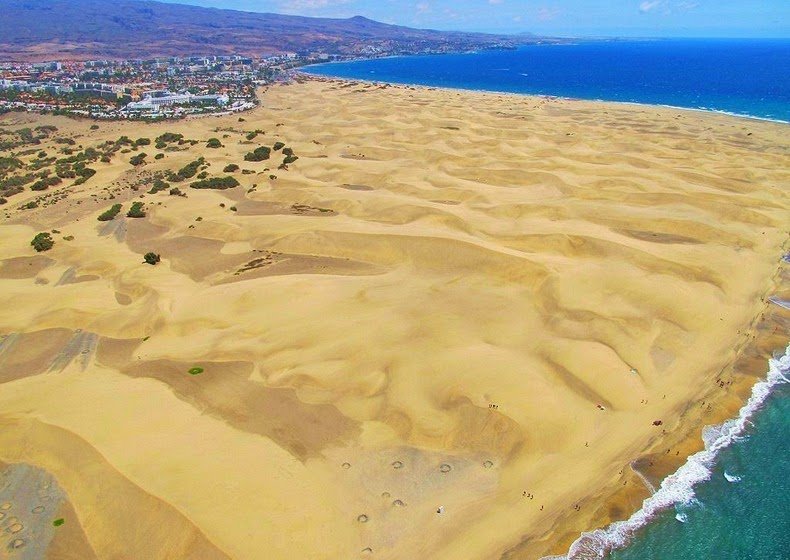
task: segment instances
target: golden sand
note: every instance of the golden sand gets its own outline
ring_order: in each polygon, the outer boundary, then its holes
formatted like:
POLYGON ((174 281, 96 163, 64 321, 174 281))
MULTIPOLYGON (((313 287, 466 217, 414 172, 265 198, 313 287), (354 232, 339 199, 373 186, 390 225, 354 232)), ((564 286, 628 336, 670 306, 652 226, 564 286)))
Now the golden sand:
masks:
MULTIPOLYGON (((13 113, 0 120, 6 130, 50 124, 85 148, 122 136, 153 138, 169 130, 201 142, 154 160, 154 145, 144 147, 148 164, 134 169, 120 153, 109 163, 90 164, 99 172, 84 185, 49 188, 69 197, 29 211, 17 208, 37 195, 27 190, 0 209, 0 352, 0 462, 33 464, 51 473, 68 496, 69 523, 84 558, 193 559, 530 559, 561 550, 581 530, 630 513, 647 492, 629 463, 662 454, 682 460, 680 442, 699 437, 700 427, 736 407, 746 378, 734 365, 752 345, 766 296, 775 292, 790 221, 788 126, 671 109, 312 80, 263 92, 261 108, 244 115, 157 124, 85 122, 13 113), (180 168, 203 154, 214 177, 230 162, 254 173, 233 173, 243 185, 228 191, 196 190, 177 184, 189 197, 146 194, 152 173, 180 168), (243 154, 281 139, 301 158, 282 171, 279 154, 264 163, 243 162, 243 154), (147 217, 99 222, 95 218, 114 202, 145 201, 147 217), (56 229, 54 249, 37 255, 29 245, 34 233, 56 229), (158 266, 141 264, 148 250, 162 255, 158 266), (205 149, 209 137, 221 138, 223 149, 205 149)), ((55 536, 51 558, 70 558, 63 536, 55 536)), ((39 148, 55 154, 60 146, 47 139, 39 148)), ((766 347, 752 361, 764 370, 766 347)))

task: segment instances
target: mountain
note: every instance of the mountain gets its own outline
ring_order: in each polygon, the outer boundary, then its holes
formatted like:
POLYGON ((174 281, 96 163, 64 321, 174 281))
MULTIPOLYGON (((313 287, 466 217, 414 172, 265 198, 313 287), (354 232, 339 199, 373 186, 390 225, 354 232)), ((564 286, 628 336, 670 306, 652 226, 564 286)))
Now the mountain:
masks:
POLYGON ((232 54, 257 55, 281 52, 304 52, 319 51, 350 54, 363 52, 366 47, 382 46, 388 53, 430 50, 458 50, 514 46, 534 39, 483 34, 424 30, 385 24, 362 17, 343 19, 314 18, 265 13, 257 13, 137 0, 0 0, 0 60, 26 61, 59 59, 80 60, 100 58, 134 58, 202 54, 232 54))

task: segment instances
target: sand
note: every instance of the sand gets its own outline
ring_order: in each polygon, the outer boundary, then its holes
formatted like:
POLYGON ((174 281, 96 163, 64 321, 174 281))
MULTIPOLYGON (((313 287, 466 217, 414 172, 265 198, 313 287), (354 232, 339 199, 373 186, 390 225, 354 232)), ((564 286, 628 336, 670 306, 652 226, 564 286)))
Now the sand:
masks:
MULTIPOLYGON (((561 551, 579 532, 630 514, 648 493, 647 487, 697 446, 702 426, 732 413, 776 346, 786 344, 788 311, 766 301, 773 294, 788 299, 784 254, 788 249, 790 147, 786 125, 672 109, 313 80, 261 92, 262 107, 243 115, 154 124, 93 122, 22 114, 3 115, 0 126, 7 130, 49 124, 59 131, 35 148, 58 154, 53 137, 68 137, 86 148, 126 135, 133 139, 175 131, 200 143, 166 151, 145 145, 149 163, 133 169, 129 153, 89 165, 98 173, 83 185, 62 184, 45 192, 53 203, 20 211, 37 194, 27 190, 0 208, 0 458, 5 465, 28 464, 53 477, 62 492, 66 522, 88 557, 166 559, 418 558, 480 560, 499 558, 532 559, 561 551), (187 197, 148 193, 154 172, 179 169, 202 154, 212 177, 234 162, 241 187, 224 191, 189 189, 189 181, 177 184, 187 197), (292 147, 299 160, 280 170, 281 153, 264 162, 243 162, 244 153, 279 140, 292 147), (54 230, 54 249, 37 255, 29 244, 35 233, 54 230), (125 218, 131 200, 146 202, 146 218, 125 218), (95 218, 117 201, 124 212, 109 223, 95 218), (149 250, 162 255, 157 266, 142 264, 149 250), (211 136, 223 141, 220 150, 204 148, 211 136)), ((47 558, 71 558, 56 531, 47 558)))

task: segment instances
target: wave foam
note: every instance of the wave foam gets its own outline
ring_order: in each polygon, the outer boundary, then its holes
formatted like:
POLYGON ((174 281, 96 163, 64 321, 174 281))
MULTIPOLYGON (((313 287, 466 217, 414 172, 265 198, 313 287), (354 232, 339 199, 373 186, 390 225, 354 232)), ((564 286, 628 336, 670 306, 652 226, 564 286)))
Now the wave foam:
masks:
POLYGON ((611 551, 625 547, 630 542, 637 530, 643 527, 659 513, 675 505, 691 505, 695 499, 694 486, 710 478, 715 461, 720 451, 742 438, 753 416, 760 408, 775 386, 790 382, 790 345, 783 356, 769 360, 769 369, 766 379, 756 383, 746 404, 741 408, 738 416, 719 425, 707 427, 702 433, 705 449, 689 457, 684 465, 663 480, 659 489, 643 502, 642 508, 625 521, 616 522, 603 529, 598 529, 584 533, 572 544, 567 555, 563 557, 552 557, 568 560, 596 560, 604 558, 611 551))

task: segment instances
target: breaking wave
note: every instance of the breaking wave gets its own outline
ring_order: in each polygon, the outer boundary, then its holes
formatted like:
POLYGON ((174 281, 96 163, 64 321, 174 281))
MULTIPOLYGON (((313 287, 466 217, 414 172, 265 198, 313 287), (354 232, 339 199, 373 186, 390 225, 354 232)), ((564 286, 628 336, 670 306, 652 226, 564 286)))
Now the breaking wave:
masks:
POLYGON ((718 454, 723 449, 742 438, 752 418, 776 386, 790 382, 790 345, 783 355, 769 361, 769 370, 766 378, 756 383, 746 404, 741 408, 738 416, 719 425, 706 427, 702 432, 705 449, 689 457, 684 465, 663 480, 659 489, 643 502, 642 508, 625 521, 615 522, 605 528, 583 533, 571 546, 567 555, 551 558, 571 560, 600 560, 613 550, 623 548, 630 543, 635 533, 663 511, 671 507, 691 505, 695 499, 694 486, 709 479, 718 454))

